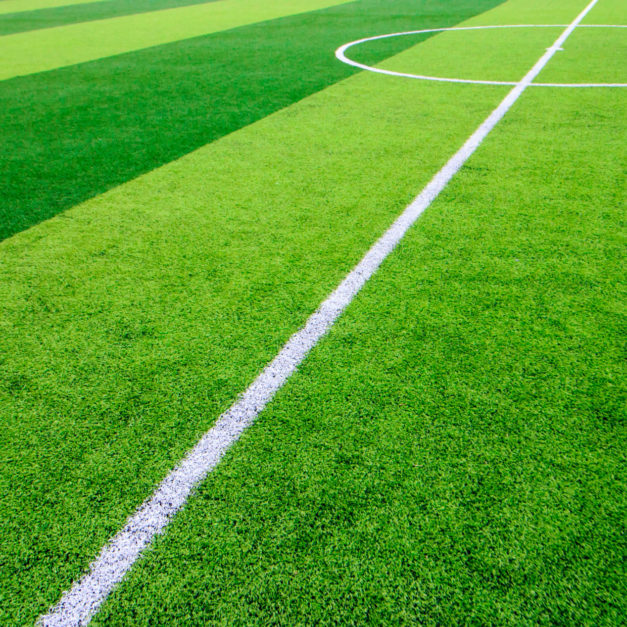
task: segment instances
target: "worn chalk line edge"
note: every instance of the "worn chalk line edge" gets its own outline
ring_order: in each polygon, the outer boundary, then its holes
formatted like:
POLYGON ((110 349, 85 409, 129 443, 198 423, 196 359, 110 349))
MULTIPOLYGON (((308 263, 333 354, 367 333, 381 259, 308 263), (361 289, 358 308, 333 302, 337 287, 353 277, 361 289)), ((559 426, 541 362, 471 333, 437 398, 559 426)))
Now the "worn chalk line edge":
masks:
MULTIPOLYGON (((339 47, 336 52, 336 58, 346 64, 364 70, 380 74, 391 76, 438 82, 486 85, 515 86, 519 83, 515 81, 505 81, 479 80, 443 77, 399 72, 362 64, 348 57, 346 53, 349 49, 369 42, 391 38, 421 34, 458 31, 471 31, 501 29, 534 28, 563 28, 568 25, 532 24, 520 24, 516 25, 487 25, 464 27, 453 27, 417 30, 379 35, 362 39, 347 43, 339 47)), ((533 87, 585 88, 614 87, 627 87, 627 83, 532 83, 533 87)), ((626 28, 627 25, 578 25, 578 28, 626 28)))
POLYGON ((162 533, 176 512, 183 507, 195 488, 216 466, 226 451, 255 419, 294 372, 310 351, 326 333, 419 217, 431 204, 538 75, 598 0, 592 0, 523 78, 511 91, 372 247, 335 290, 310 317, 303 328, 292 336, 281 350, 231 408, 221 415, 215 424, 129 519, 124 527, 103 548, 86 573, 63 594, 59 602, 37 621, 40 626, 53 627, 87 625, 112 591, 158 534, 162 533))

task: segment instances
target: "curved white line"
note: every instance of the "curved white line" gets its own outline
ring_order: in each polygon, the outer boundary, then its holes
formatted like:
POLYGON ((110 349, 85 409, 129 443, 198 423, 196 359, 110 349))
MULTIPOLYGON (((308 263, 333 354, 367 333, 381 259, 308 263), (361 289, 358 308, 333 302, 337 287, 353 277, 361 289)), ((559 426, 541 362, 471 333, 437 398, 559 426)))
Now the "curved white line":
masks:
MULTIPOLYGON (((481 80, 442 77, 398 72, 375 67, 360 63, 346 56, 346 51, 353 47, 369 42, 384 39, 404 36, 451 31, 464 31, 513 28, 563 28, 568 25, 552 24, 521 24, 517 25, 490 25, 466 27, 455 27, 417 30, 379 35, 350 42, 339 47, 336 51, 335 55, 337 59, 346 64, 370 72, 392 76, 437 82, 506 86, 516 86, 518 81, 503 81, 481 80)), ((597 87, 627 87, 627 83, 533 83, 529 86, 538 87, 558 87, 562 88, 597 87)), ((592 24, 577 26, 585 28, 626 28, 627 25, 600 25, 592 24)))

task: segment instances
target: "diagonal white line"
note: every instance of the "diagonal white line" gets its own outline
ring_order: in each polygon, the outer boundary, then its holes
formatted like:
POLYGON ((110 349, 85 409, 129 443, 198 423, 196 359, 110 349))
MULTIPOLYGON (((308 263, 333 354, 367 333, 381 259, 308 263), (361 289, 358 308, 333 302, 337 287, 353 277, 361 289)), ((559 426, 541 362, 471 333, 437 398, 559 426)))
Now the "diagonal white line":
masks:
POLYGON ((419 217, 430 205, 537 76, 598 0, 592 0, 521 80, 384 234, 370 249, 359 263, 308 320, 304 328, 294 334, 278 354, 230 409, 224 413, 178 466, 167 476, 154 493, 128 520, 124 528, 110 540, 81 579, 65 592, 57 605, 39 619, 38 624, 50 627, 86 625, 115 587, 124 577, 141 554, 166 527, 176 512, 183 507, 193 490, 216 466, 226 451, 255 419, 301 363, 309 352, 326 333, 419 217))

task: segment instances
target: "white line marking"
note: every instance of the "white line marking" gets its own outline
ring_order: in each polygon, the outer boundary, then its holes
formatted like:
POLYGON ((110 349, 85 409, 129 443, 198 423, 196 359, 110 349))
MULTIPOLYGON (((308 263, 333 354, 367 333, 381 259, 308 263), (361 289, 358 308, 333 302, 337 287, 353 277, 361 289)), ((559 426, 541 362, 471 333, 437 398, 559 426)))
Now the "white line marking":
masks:
POLYGON ((303 329, 293 335, 279 353, 230 409, 224 413, 177 467, 167 476, 154 493, 128 520, 124 528, 110 540, 82 578, 64 593, 57 605, 39 619, 38 624, 50 627, 86 625, 115 587, 123 578, 141 554, 166 527, 176 512, 183 507, 194 489, 218 463, 227 450, 251 424, 333 324, 400 241, 408 230, 441 192, 523 93, 598 0, 594 0, 588 5, 525 76, 480 126, 366 254, 359 263, 307 321, 303 329))
MULTIPOLYGON (((379 35, 358 40, 342 45, 336 52, 336 58, 344 63, 360 69, 380 74, 398 77, 438 82, 487 85, 516 86, 518 82, 512 81, 475 80, 470 79, 450 78, 399 72, 384 69, 360 63, 346 56, 346 53, 349 49, 364 43, 384 39, 412 35, 453 31, 467 31, 516 28, 562 28, 567 25, 551 25, 543 24, 539 25, 521 24, 519 25, 488 25, 469 27, 456 27, 419 30, 379 35)), ((532 83, 533 87, 587 88, 598 87, 627 87, 627 83, 532 83)), ((625 28, 625 25, 578 25, 578 27, 589 28, 625 28)))

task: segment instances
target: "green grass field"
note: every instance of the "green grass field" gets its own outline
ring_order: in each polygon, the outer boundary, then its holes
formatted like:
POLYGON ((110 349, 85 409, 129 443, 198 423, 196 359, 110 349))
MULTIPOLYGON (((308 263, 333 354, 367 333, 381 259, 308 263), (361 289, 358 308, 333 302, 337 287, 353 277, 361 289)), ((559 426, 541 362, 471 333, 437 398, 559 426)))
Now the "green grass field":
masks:
MULTIPOLYGON (((510 92, 511 86, 427 81, 357 70, 334 58, 339 45, 381 34, 440 28, 543 24, 543 28, 450 30, 372 41, 349 52, 360 63, 398 72, 481 81, 521 81, 590 0, 105 0, 4 0, 0 5, 0 427, 0 625, 33 625, 79 580, 107 543, 308 319, 413 199, 510 92)), ((623 87, 542 87, 530 85, 454 177, 274 398, 93 613, 92 625, 323 624, 622 625, 627 614, 627 506, 625 204, 627 90, 623 87)), ((627 83, 627 11, 621 0, 599 0, 535 79, 539 83, 627 83)), ((66 614, 61 625, 87 624, 66 614)))

